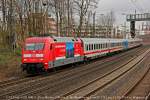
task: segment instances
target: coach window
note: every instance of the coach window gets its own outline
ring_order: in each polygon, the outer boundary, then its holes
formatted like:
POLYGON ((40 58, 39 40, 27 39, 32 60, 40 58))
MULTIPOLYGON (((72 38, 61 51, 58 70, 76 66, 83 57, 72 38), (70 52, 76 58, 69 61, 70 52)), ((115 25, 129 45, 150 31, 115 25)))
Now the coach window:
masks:
POLYGON ((89 44, 89 50, 91 50, 91 44, 89 44))
POLYGON ((96 50, 97 48, 97 43, 96 45, 96 50))
POLYGON ((88 51, 88 45, 86 43, 86 51, 88 51))
POLYGON ((92 50, 92 43, 90 46, 90 50, 92 50))
POLYGON ((116 46, 115 45, 115 43, 112 43, 112 47, 116 46))
POLYGON ((90 50, 92 50, 92 44, 90 44, 90 50))
POLYGON ((96 45, 96 49, 98 49, 97 43, 96 45))

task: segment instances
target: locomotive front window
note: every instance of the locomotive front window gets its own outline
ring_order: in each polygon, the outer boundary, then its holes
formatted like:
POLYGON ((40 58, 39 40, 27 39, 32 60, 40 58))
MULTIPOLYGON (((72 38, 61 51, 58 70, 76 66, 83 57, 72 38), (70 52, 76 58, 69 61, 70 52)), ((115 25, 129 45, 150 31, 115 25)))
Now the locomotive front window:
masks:
POLYGON ((29 43, 31 44, 26 44, 25 50, 34 50, 35 46, 35 44, 33 43, 29 43))
POLYGON ((44 46, 44 43, 36 43, 35 46, 35 50, 43 50, 44 46))
POLYGON ((43 50, 44 46, 44 43, 28 43, 27 45, 26 43, 26 47, 25 50, 43 50))

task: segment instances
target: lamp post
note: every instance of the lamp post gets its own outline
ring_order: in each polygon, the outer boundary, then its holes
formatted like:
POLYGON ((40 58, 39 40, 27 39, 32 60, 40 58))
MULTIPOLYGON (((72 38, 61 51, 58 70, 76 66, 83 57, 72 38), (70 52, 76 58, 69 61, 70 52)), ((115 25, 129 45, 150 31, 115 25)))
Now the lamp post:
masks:
POLYGON ((96 10, 93 14, 93 36, 96 36, 95 29, 95 21, 96 17, 95 19, 96 15, 96 10))
MULTIPOLYGON (((48 16, 47 15, 47 9, 44 14, 44 21, 43 25, 44 23, 43 29, 44 27, 44 31, 43 36, 46 32, 47 24, 46 26, 47 21, 46 20, 48 16)), ((44 0, 43 3, 44 9, 47 5, 47 2, 44 0)))
MULTIPOLYGON (((124 28, 124 38, 127 38, 127 33, 126 29, 127 29, 126 21, 125 21, 123 26, 124 28)), ((125 17, 125 19, 127 14, 126 13, 122 13, 122 15, 124 15, 125 17)))

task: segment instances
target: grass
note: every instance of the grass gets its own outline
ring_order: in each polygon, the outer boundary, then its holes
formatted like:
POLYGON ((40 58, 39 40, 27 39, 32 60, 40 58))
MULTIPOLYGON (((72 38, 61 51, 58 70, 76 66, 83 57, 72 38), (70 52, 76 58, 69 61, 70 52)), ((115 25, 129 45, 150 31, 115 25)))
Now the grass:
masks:
POLYGON ((16 50, 17 51, 13 52, 8 49, 0 49, 0 80, 3 80, 11 77, 15 77, 20 71, 21 57, 21 51, 20 49, 16 49, 16 50))

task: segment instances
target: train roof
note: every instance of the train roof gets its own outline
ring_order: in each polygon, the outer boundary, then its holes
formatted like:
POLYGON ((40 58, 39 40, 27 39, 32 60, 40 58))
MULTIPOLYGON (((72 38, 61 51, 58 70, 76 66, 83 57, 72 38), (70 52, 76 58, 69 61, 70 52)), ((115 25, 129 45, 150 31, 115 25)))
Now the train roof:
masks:
POLYGON ((101 42, 102 43, 107 43, 108 41, 115 42, 120 42, 124 39, 118 39, 104 38, 80 38, 84 41, 82 42, 89 43, 93 42, 92 43, 94 42, 95 43, 101 42))
POLYGON ((109 41, 116 43, 115 42, 127 41, 131 42, 132 41, 142 41, 142 40, 138 38, 130 39, 119 39, 105 38, 81 38, 67 37, 53 37, 47 36, 49 37, 31 37, 26 39, 26 42, 44 42, 48 41, 53 43, 54 42, 79 42, 83 41, 85 43, 92 43, 90 42, 95 43, 99 42, 106 43, 109 41))
POLYGON ((78 38, 70 37, 53 37, 54 41, 57 42, 80 42, 82 41, 78 38))
POLYGON ((54 42, 52 38, 50 37, 30 37, 26 39, 26 42, 46 42, 47 41, 54 42))

